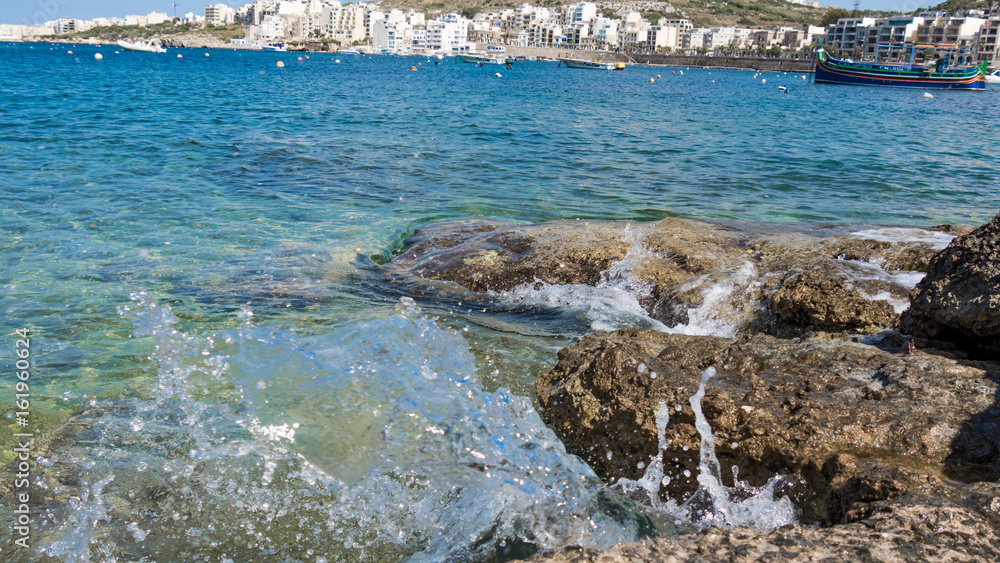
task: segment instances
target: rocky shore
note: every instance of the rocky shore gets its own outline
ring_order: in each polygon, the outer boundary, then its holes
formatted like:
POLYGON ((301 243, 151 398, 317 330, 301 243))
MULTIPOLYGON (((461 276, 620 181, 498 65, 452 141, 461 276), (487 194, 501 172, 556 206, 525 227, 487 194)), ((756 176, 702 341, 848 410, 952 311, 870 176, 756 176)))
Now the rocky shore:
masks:
MULTIPOLYGON (((537 561, 798 561, 859 559, 877 561, 988 561, 1000 558, 1000 273, 1000 216, 976 229, 937 226, 924 231, 885 230, 791 232, 670 218, 651 225, 578 221, 528 225, 475 221, 440 223, 418 231, 386 268, 388 274, 416 284, 454 283, 474 292, 514 292, 563 285, 615 288, 635 295, 646 316, 636 327, 592 333, 559 352, 558 364, 535 382, 543 417, 572 451, 587 461, 609 483, 643 479, 649 465, 662 460, 664 478, 656 482, 655 500, 685 501, 696 494, 704 435, 697 427, 697 415, 690 401, 708 368, 716 370, 699 405, 710 427, 724 486, 762 487, 775 476, 783 476, 778 494, 789 497, 799 512, 799 524, 764 531, 747 528, 708 527, 699 532, 662 537, 601 552, 573 548, 536 556, 537 561), (657 413, 663 404, 669 414, 664 443, 658 442, 657 413)), ((702 500, 702 510, 712 512, 712 500, 702 500)))

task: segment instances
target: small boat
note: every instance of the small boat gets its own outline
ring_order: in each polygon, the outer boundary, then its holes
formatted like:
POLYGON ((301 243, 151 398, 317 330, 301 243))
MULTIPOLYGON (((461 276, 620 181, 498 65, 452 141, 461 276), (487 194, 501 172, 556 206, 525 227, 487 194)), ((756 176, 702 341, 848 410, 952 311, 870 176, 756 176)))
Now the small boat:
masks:
POLYGON ((846 61, 831 57, 820 48, 815 69, 815 83, 826 83, 877 86, 903 87, 929 89, 986 90, 986 81, 982 67, 976 66, 949 68, 943 63, 948 59, 943 59, 935 66, 903 65, 846 61))
POLYGON ((987 83, 994 83, 992 84, 1000 83, 1000 70, 997 70, 985 75, 985 80, 986 78, 987 83))
POLYGON ((125 51, 145 52, 154 53, 166 53, 166 49, 161 46, 158 41, 154 39, 155 40, 140 40, 134 41, 118 40, 117 45, 125 51))
POLYGON ((625 64, 620 62, 616 63, 611 62, 593 61, 578 59, 559 58, 559 62, 569 68, 591 69, 606 70, 624 70, 625 64))
POLYGON ((337 54, 350 55, 360 55, 360 51, 356 49, 352 48, 342 48, 337 50, 337 54))
POLYGON ((263 45, 262 48, 264 51, 279 52, 288 52, 284 45, 279 43, 274 43, 276 44, 271 44, 263 45))
POLYGON ((494 56, 476 53, 465 53, 457 55, 464 63, 472 63, 480 65, 491 64, 498 64, 496 65, 504 64, 504 60, 494 56))

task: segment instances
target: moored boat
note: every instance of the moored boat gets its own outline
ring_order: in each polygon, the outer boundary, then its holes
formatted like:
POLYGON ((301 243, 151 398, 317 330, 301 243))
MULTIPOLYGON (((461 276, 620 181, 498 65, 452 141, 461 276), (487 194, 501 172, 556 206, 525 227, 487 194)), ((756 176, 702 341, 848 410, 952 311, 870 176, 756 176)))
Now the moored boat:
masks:
POLYGON ((161 46, 156 39, 152 40, 140 40, 134 41, 118 40, 117 45, 125 51, 127 51, 158 53, 166 53, 166 49, 161 46))
POLYGON ((624 70, 625 64, 620 62, 618 63, 611 62, 593 61, 578 59, 559 58, 559 62, 570 68, 609 70, 624 70))
POLYGON ((997 70, 985 75, 985 80, 986 78, 987 83, 991 83, 995 84, 1000 83, 1000 70, 997 70))
POLYGON ((849 61, 835 58, 820 49, 817 58, 815 72, 815 83, 823 83, 918 88, 927 89, 986 90, 986 79, 982 67, 974 66, 950 68, 943 63, 948 59, 943 59, 933 66, 903 65, 849 61))
POLYGON ((504 64, 504 60, 500 58, 489 55, 487 55, 476 53, 463 53, 457 55, 464 63, 487 64, 504 64))

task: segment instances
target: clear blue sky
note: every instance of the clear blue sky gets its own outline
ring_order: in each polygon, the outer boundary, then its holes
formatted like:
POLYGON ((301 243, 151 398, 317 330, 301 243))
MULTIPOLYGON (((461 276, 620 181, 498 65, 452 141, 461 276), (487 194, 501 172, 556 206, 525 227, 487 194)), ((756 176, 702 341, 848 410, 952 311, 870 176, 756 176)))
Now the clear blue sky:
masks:
MULTIPOLYGON (((36 23, 63 18, 92 19, 99 17, 121 17, 131 14, 143 15, 155 11, 171 15, 175 12, 171 1, 157 0, 1 0, 0 5, 0 23, 17 24, 36 23)), ((909 12, 915 9, 937 4, 940 0, 860 0, 859 5, 861 9, 885 10, 899 12, 909 12)), ((203 15, 206 4, 219 2, 219 0, 178 0, 176 10, 179 16, 189 12, 203 15)), ((854 0, 820 0, 822 6, 837 5, 846 9, 852 9, 854 0)), ((235 7, 244 4, 246 0, 232 1, 221 0, 225 4, 235 7)))

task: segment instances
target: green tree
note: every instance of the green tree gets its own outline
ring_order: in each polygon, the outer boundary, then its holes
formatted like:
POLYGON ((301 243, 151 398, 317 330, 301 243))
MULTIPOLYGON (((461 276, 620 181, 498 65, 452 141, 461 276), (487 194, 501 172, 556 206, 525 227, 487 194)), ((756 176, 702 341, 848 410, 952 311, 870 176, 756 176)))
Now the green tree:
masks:
POLYGON ((476 15, 482 11, 482 6, 469 6, 461 9, 459 13, 467 19, 472 20, 476 15))
POLYGON ((650 21, 652 25, 657 25, 662 16, 659 12, 655 11, 647 12, 642 14, 644 18, 650 21))
POLYGON ((617 19, 617 16, 613 9, 607 8, 603 8, 602 11, 602 16, 611 19, 617 19))
POLYGON ((840 19, 851 17, 851 14, 847 10, 839 8, 834 8, 827 11, 820 20, 820 25, 825 27, 835 23, 840 19))

